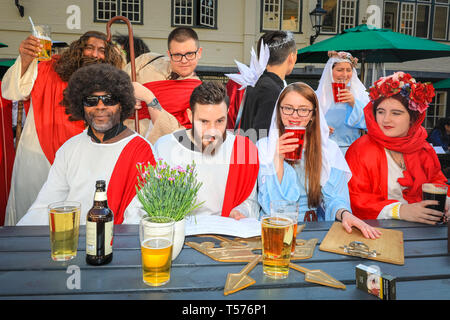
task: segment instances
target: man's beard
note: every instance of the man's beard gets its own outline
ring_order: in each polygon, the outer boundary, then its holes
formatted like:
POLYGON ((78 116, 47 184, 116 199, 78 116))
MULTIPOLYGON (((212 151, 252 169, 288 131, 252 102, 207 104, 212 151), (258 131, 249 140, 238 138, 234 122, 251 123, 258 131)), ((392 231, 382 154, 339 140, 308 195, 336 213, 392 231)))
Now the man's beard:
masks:
POLYGON ((222 133, 214 129, 215 132, 206 133, 201 136, 195 129, 195 120, 192 124, 192 129, 191 133, 195 144, 201 149, 202 153, 213 156, 223 143, 226 138, 226 130, 222 133))
POLYGON ((96 132, 103 133, 107 131, 119 123, 120 123, 120 109, 115 113, 109 113, 105 112, 105 111, 100 114, 105 115, 110 115, 110 118, 108 122, 99 124, 94 121, 94 119, 95 115, 99 116, 99 113, 98 113, 94 115, 91 113, 85 113, 85 119, 89 126, 95 130, 96 132))
POLYGON ((79 68, 90 65, 104 63, 106 62, 104 60, 93 57, 85 56, 83 55, 80 59, 79 64, 79 68))

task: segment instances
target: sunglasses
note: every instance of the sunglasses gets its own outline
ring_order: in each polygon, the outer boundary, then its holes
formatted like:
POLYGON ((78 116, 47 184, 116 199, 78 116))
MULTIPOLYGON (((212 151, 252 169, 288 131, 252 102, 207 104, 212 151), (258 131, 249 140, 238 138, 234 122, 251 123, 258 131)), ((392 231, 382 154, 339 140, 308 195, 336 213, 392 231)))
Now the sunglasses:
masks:
POLYGON ((91 107, 97 106, 99 102, 99 100, 103 100, 102 101, 105 106, 112 106, 116 105, 120 102, 119 101, 111 95, 107 94, 108 95, 104 95, 96 96, 95 95, 84 97, 83 102, 84 106, 91 107))

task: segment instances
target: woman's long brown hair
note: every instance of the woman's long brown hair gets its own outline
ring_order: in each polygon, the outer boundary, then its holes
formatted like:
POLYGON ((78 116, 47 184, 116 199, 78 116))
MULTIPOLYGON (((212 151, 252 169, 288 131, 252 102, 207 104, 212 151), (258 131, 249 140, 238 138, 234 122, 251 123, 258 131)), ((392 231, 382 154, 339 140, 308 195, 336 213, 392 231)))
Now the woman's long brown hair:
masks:
MULTIPOLYGON (((305 169, 305 187, 307 194, 309 208, 314 208, 319 206, 321 199, 321 189, 320 182, 322 162, 321 143, 320 120, 318 112, 319 103, 315 92, 307 84, 299 82, 288 85, 281 94, 276 105, 277 111, 277 121, 280 136, 285 133, 285 127, 281 119, 281 111, 280 106, 285 96, 289 93, 294 91, 301 95, 313 104, 313 115, 310 122, 306 127, 305 140, 306 141, 304 157, 305 169)), ((286 161, 291 165, 296 163, 293 161, 286 161)))

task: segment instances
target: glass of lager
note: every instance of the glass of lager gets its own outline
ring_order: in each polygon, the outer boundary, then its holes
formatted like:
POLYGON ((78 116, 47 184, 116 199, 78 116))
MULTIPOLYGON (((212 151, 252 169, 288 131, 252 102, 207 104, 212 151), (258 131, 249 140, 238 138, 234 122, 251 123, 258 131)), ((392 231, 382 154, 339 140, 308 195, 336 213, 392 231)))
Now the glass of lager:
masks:
POLYGON ((288 217, 293 220, 294 224, 293 242, 292 243, 291 254, 293 254, 295 250, 297 230, 298 224, 299 206, 298 202, 292 201, 277 200, 270 203, 271 216, 284 215, 288 217))
POLYGON ((175 219, 167 217, 144 217, 140 223, 140 238, 143 274, 143 282, 151 286, 160 286, 169 282, 172 257, 174 230, 175 219))
POLYGON ((273 211, 269 217, 263 217, 262 222, 262 244, 263 270, 264 274, 270 278, 281 279, 288 277, 289 265, 291 256, 292 246, 294 239, 294 230, 296 223, 291 215, 286 214, 282 212, 273 211))
MULTIPOLYGON (((442 212, 445 214, 445 206, 447 195, 447 191, 448 187, 446 185, 437 183, 423 183, 422 186, 422 200, 437 200, 439 204, 435 205, 431 205, 425 206, 428 208, 442 212)), ((438 223, 444 223, 444 215, 438 223)))
POLYGON ((79 202, 65 201, 53 203, 48 206, 50 235, 51 251, 51 256, 54 261, 64 261, 72 259, 76 256, 77 252, 79 233, 80 213, 81 205, 79 202))
POLYGON ((40 42, 43 46, 37 57, 38 61, 43 61, 50 60, 51 58, 51 49, 52 45, 51 36, 51 30, 49 25, 35 25, 34 29, 32 31, 33 36, 37 38, 39 38, 40 42))

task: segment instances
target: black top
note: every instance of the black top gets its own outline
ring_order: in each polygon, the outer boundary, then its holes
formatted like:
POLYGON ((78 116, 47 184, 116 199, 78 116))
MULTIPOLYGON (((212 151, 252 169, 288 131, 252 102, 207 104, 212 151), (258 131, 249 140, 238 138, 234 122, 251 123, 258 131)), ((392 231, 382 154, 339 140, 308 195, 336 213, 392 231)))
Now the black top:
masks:
POLYGON ((261 76, 254 87, 247 87, 246 96, 242 115, 240 128, 244 131, 243 134, 249 137, 255 143, 255 134, 245 134, 248 129, 256 129, 256 140, 257 140, 266 136, 270 127, 274 107, 280 93, 284 86, 283 80, 276 74, 266 70, 261 76))

